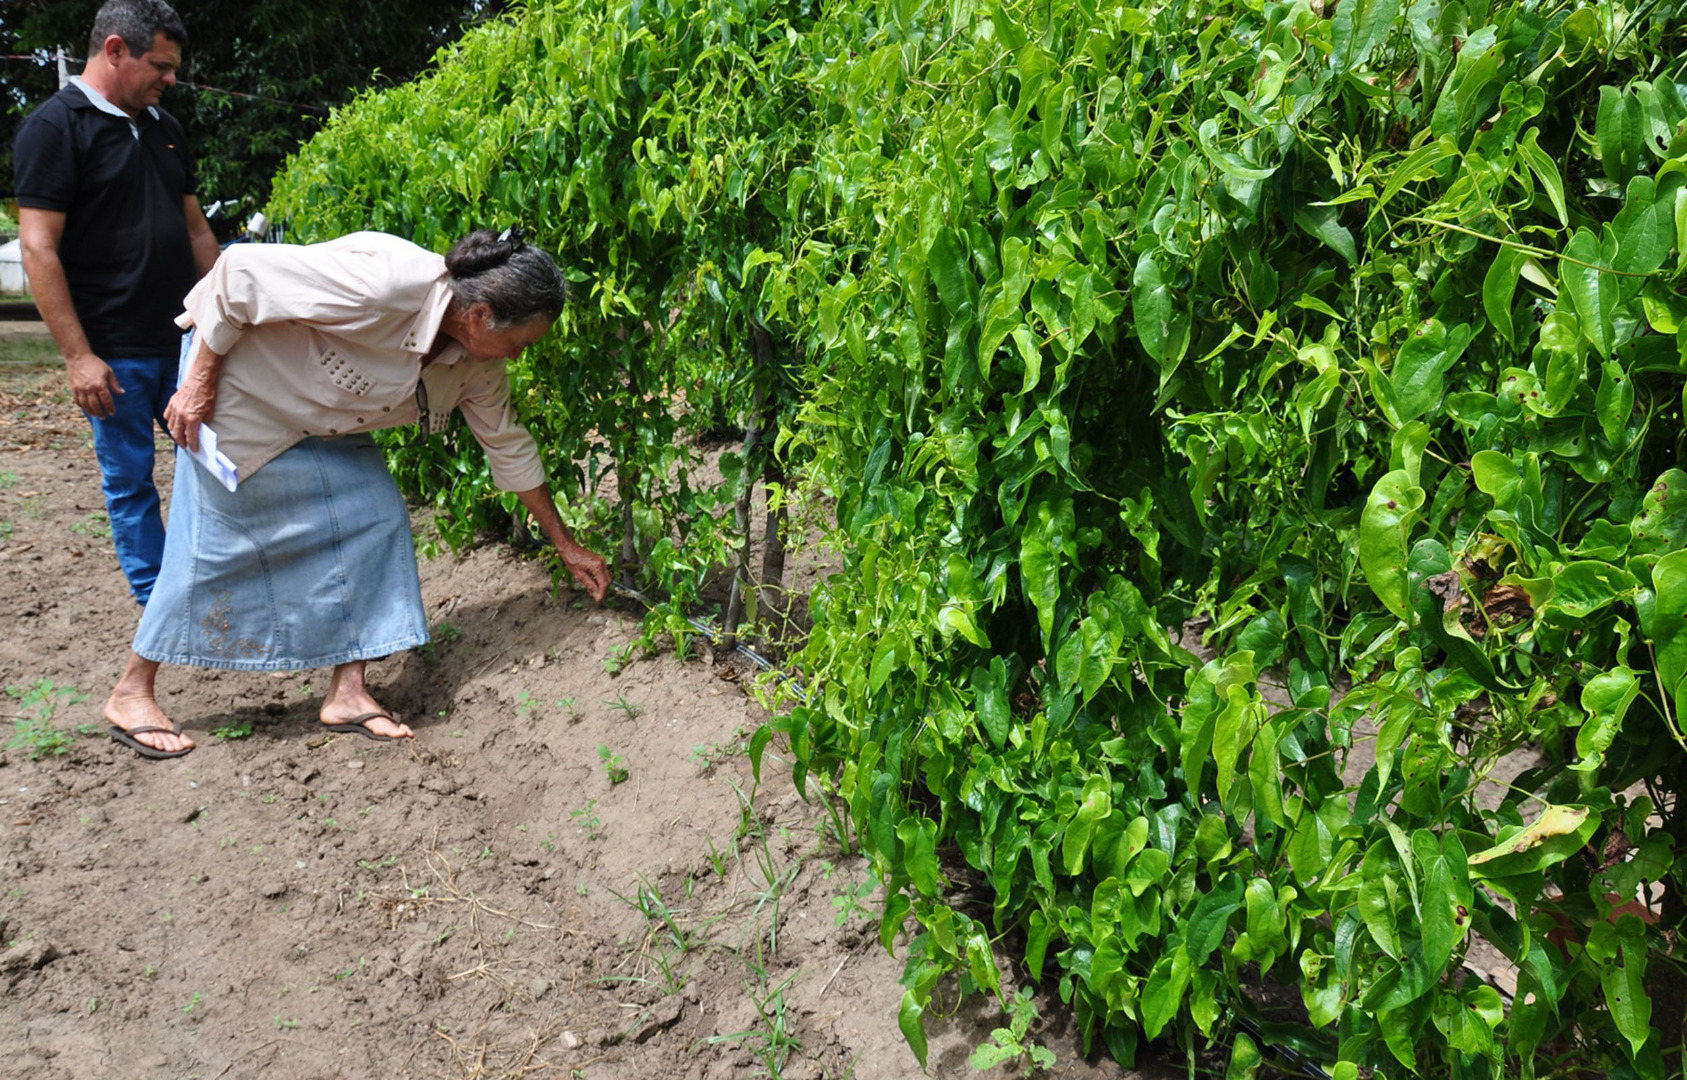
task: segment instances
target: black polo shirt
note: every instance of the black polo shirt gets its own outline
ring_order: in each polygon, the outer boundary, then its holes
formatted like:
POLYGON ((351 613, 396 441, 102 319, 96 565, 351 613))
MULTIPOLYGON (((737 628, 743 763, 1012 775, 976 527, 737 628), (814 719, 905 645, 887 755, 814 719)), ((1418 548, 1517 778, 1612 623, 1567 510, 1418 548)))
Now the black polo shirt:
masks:
POLYGON ((183 199, 196 193, 196 178, 182 125, 163 109, 144 109, 138 119, 139 139, 127 118, 104 112, 72 83, 31 113, 19 128, 13 148, 18 206, 66 213, 66 223, 59 252, 75 308, 94 353, 105 357, 176 356, 182 332, 173 323, 196 276, 183 199))

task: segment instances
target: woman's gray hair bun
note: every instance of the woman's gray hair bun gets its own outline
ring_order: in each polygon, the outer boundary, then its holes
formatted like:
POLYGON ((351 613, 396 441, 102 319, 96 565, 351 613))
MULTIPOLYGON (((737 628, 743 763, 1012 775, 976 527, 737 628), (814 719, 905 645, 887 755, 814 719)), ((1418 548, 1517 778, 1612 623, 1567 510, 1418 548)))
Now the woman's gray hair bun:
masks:
POLYGON ((475 230, 459 240, 445 257, 452 294, 465 306, 484 302, 490 307, 496 327, 526 322, 541 315, 553 320, 561 313, 566 296, 562 274, 549 254, 525 242, 519 229, 511 228, 500 233, 490 229, 475 230))

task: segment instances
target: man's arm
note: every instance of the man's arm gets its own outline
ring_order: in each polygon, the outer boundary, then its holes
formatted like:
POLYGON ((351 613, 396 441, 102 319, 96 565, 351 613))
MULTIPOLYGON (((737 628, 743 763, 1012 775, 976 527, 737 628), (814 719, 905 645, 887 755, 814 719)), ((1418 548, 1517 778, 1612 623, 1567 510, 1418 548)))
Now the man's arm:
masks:
POLYGON ((564 563, 576 580, 600 603, 604 600, 611 583, 611 576, 606 561, 602 556, 579 545, 561 521, 548 486, 541 486, 517 492, 517 496, 537 522, 546 536, 556 548, 564 563))
POLYGON ((107 418, 115 412, 113 395, 124 393, 115 375, 103 359, 93 353, 77 315, 59 253, 66 220, 66 213, 29 207, 19 207, 19 235, 23 264, 39 313, 52 334, 67 367, 75 404, 94 417, 107 418))
POLYGON ((196 277, 202 277, 208 273, 217 260, 220 250, 214 234, 201 208, 196 196, 187 194, 184 198, 184 208, 196 269, 196 277))

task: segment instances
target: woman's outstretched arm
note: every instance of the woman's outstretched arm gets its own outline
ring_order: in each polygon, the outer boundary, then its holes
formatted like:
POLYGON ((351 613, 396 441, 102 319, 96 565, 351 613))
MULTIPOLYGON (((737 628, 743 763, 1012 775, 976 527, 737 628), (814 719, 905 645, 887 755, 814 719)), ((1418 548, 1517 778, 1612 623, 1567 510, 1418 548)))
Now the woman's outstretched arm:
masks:
POLYGON ((576 580, 600 604, 605 598, 611 583, 611 575, 606 561, 601 555, 578 544, 568 529, 563 525, 548 486, 540 486, 516 492, 517 496, 537 522, 545 535, 557 550, 567 568, 576 580))

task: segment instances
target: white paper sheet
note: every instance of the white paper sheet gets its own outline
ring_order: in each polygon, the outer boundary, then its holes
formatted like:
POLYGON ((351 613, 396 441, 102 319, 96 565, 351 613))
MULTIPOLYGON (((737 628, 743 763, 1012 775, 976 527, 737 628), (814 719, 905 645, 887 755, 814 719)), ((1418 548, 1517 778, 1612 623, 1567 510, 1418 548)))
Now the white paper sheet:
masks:
POLYGON ((198 434, 199 450, 189 450, 190 455, 197 461, 230 492, 235 492, 238 482, 237 467, 229 458, 218 450, 218 439, 216 434, 209 426, 202 423, 199 427, 198 434))

